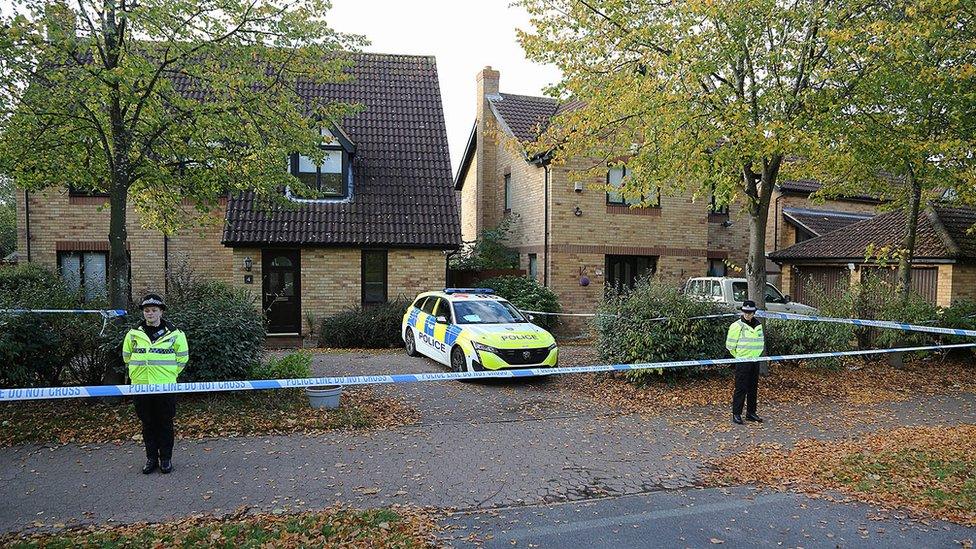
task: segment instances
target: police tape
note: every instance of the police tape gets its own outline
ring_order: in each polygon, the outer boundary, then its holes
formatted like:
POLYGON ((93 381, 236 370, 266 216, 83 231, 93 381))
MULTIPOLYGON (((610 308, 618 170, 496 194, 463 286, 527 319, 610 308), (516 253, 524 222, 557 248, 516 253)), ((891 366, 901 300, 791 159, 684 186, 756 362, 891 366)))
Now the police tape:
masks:
POLYGON ((401 374, 268 380, 180 383, 145 385, 125 385, 0 389, 0 402, 53 399, 134 396, 153 394, 219 392, 339 386, 371 385, 500 378, 505 379, 553 375, 653 369, 659 370, 697 366, 729 365, 738 363, 820 359, 824 358, 955 349, 976 347, 976 343, 957 344, 854 351, 813 353, 743 358, 688 360, 645 363, 515 369, 492 371, 401 374))
POLYGON ((87 310, 50 309, 0 309, 0 314, 100 314, 104 317, 110 318, 115 317, 124 316, 128 313, 125 309, 87 310))
MULTIPOLYGON (((588 317, 604 316, 614 318, 630 318, 625 316, 606 313, 571 313, 551 312, 524 310, 519 311, 524 313, 555 316, 588 317)), ((687 320, 708 319, 717 318, 738 317, 742 313, 723 313, 719 314, 703 315, 686 317, 687 320)), ((673 317, 657 317, 648 319, 645 321, 663 321, 673 317)))
POLYGON ((848 324, 859 326, 873 327, 942 334, 959 336, 976 337, 976 330, 969 330, 918 325, 898 322, 860 319, 837 318, 803 315, 791 313, 778 313, 759 310, 756 315, 761 317, 777 319, 848 324))

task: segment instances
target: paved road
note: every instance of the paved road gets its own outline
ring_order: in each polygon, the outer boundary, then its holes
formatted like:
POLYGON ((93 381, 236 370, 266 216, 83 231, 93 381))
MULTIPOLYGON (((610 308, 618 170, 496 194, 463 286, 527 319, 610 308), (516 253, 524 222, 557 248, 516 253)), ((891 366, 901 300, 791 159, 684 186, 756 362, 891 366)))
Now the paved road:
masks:
POLYGON ((445 541, 459 547, 509 548, 515 547, 563 548, 567 547, 606 548, 633 547, 802 547, 806 548, 869 547, 917 549, 923 547, 959 547, 962 540, 973 539, 976 531, 957 525, 936 520, 926 524, 910 521, 896 514, 881 513, 869 506, 857 503, 835 503, 791 493, 767 492, 741 487, 730 489, 688 489, 564 504, 536 506, 458 514, 449 519, 445 541))
MULTIPOLYGON (((419 425, 366 434, 334 433, 319 437, 277 436, 177 442, 174 475, 141 476, 142 450, 137 443, 50 447, 30 446, 0 449, 0 532, 81 523, 155 521, 193 513, 226 512, 245 506, 258 510, 316 509, 341 501, 358 507, 405 503, 466 510, 587 501, 596 498, 629 496, 696 487, 705 473, 703 460, 761 442, 790 443, 801 436, 838 437, 894 425, 976 422, 976 395, 926 396, 909 401, 849 409, 827 401, 812 406, 767 408, 766 425, 731 428, 725 408, 704 407, 650 418, 615 414, 612 410, 579 400, 557 379, 520 382, 408 384, 381 388, 411 401, 422 415, 419 425)), ((435 371, 438 367, 425 359, 412 359, 401 354, 317 355, 314 367, 319 375, 435 371)))

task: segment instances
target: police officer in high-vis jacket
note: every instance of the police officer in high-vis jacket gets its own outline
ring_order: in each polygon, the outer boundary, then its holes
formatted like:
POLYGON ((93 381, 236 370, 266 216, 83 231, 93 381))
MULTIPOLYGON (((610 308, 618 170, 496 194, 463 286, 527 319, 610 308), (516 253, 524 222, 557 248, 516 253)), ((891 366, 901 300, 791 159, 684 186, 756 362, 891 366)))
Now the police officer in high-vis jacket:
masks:
MULTIPOLYGON (((745 300, 741 308, 742 314, 729 328, 726 341, 726 347, 734 358, 756 358, 762 356, 764 349, 764 341, 763 326, 755 316, 757 310, 755 302, 751 300, 745 300)), ((759 369, 759 362, 742 362, 735 365, 735 389, 732 402, 732 422, 738 424, 743 424, 742 411, 744 401, 746 404, 746 420, 760 423, 764 421, 757 415, 757 404, 759 369)))
MULTIPOLYGON (((137 327, 129 330, 124 339, 122 353, 132 385, 177 383, 177 377, 188 363, 189 351, 185 334, 161 318, 167 306, 159 295, 147 294, 140 303, 144 319, 137 327)), ((172 452, 174 444, 174 421, 176 410, 176 395, 172 393, 134 395, 134 403, 137 415, 141 421, 147 461, 141 472, 149 474, 158 468, 165 474, 172 471, 172 452)))

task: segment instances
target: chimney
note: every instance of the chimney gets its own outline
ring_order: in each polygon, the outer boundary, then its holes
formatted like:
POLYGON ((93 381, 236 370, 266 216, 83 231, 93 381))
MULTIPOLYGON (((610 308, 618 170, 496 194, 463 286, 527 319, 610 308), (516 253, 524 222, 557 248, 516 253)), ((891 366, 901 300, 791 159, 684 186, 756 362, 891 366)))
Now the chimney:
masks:
POLYGON ((492 214, 496 209, 497 198, 496 171, 495 139, 488 130, 488 119, 493 118, 486 95, 499 93, 500 73, 489 66, 485 66, 477 75, 476 80, 476 111, 477 129, 476 134, 475 191, 476 199, 474 231, 476 235, 480 235, 481 231, 490 226, 494 226, 492 214))
POLYGON ((487 94, 495 94, 499 93, 499 87, 500 75, 499 71, 493 70, 490 66, 486 66, 478 73, 476 78, 477 108, 477 118, 479 122, 484 120, 483 114, 488 108, 485 96, 487 94))

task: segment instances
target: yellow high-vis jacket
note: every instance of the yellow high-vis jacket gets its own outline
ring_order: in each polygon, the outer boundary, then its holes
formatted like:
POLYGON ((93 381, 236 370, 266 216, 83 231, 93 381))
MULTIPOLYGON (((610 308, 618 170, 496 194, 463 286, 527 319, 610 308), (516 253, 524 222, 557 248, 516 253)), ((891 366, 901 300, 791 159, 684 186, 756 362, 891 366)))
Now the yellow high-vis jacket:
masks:
POLYGON ((751 327, 740 318, 729 327, 726 342, 726 347, 734 358, 754 358, 762 356, 764 349, 764 336, 762 324, 758 324, 755 328, 751 327))
POLYGON ((183 371, 189 359, 189 352, 185 333, 165 323, 166 333, 152 343, 148 336, 140 327, 130 329, 125 337, 122 352, 123 359, 128 368, 130 380, 132 385, 149 384, 161 384, 176 383, 178 375, 183 371))

